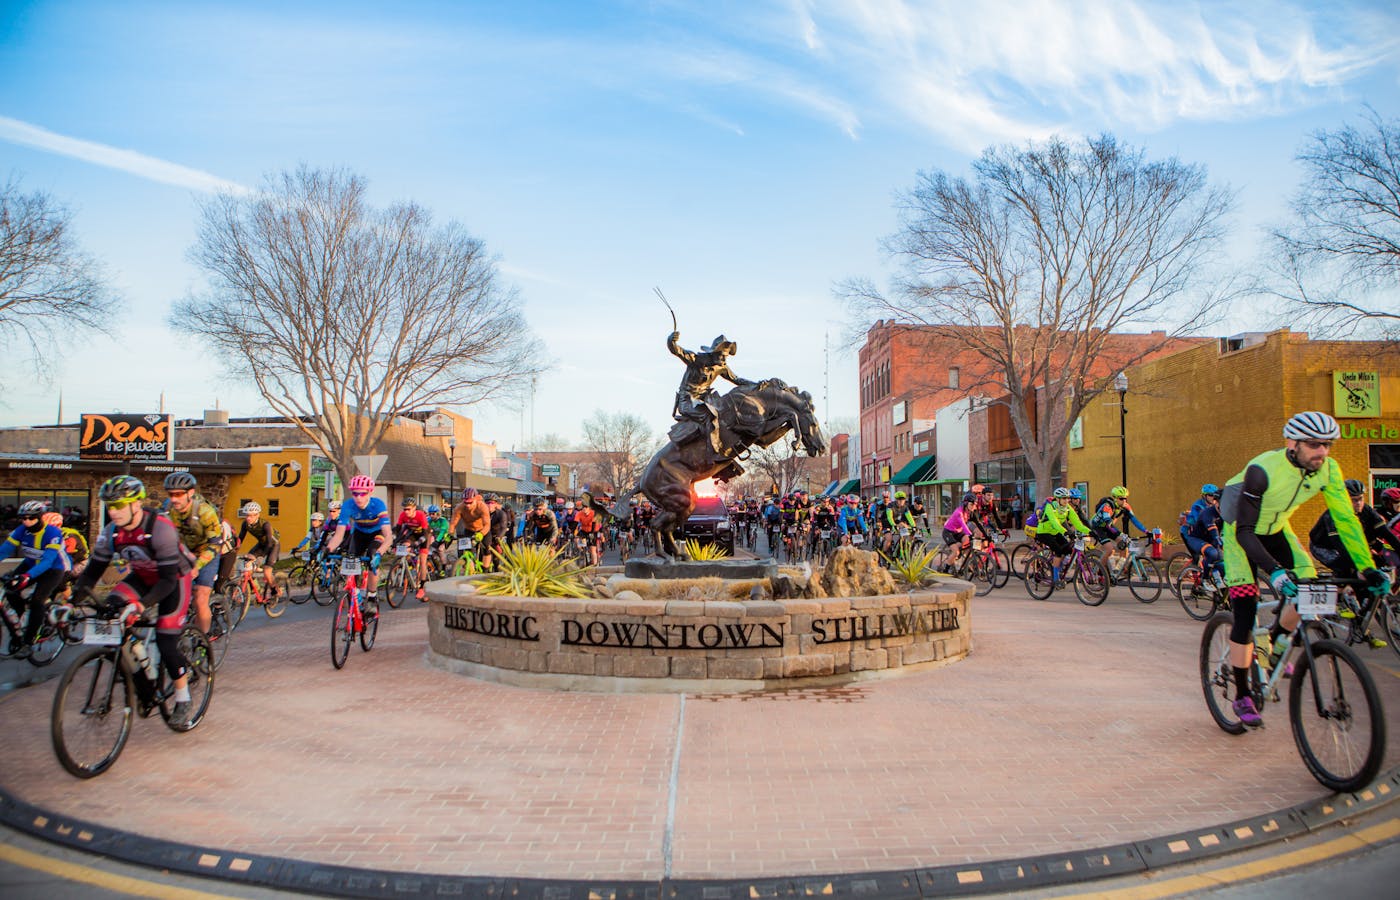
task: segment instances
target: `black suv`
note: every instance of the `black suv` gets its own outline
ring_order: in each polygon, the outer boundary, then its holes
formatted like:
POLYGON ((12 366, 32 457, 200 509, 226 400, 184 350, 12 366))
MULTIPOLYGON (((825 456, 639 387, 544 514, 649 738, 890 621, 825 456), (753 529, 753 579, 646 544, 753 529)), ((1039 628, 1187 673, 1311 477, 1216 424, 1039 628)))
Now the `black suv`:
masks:
POLYGON ((681 535, 682 540, 697 540, 700 544, 714 543, 721 547, 730 555, 734 555, 734 537, 727 509, 722 499, 716 496, 697 497, 695 508, 686 522, 681 535))

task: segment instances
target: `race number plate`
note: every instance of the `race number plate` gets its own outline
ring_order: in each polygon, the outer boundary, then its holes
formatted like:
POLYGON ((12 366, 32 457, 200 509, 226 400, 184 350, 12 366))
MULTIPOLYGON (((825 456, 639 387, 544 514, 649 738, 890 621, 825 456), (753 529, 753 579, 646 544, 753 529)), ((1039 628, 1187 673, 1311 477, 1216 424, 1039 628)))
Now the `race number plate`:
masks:
POLYGON ((475 539, 468 537, 464 537, 457 541, 456 547, 459 552, 469 551, 474 549, 475 543, 475 539))
POLYGON ((407 544, 400 544, 395 546, 395 555, 401 557, 409 555, 409 548, 407 544))
POLYGON ((362 561, 359 557, 350 557, 342 559, 340 569, 342 575, 356 575, 361 574, 363 570, 362 561))
POLYGON ((1336 613, 1337 605, 1337 591, 1335 585, 1325 585, 1305 584, 1299 586, 1297 601, 1298 612, 1305 617, 1314 617, 1332 615, 1336 613))
POLYGON ((864 536, 860 533, 853 533, 851 536, 851 543, 854 545, 858 545, 864 543, 864 536))
POLYGON ((309 562, 312 558, 312 553, 309 551, 303 551, 299 553, 298 552, 297 557, 303 561, 309 562))
POLYGON ((910 533, 909 527, 906 525, 899 525, 898 532, 901 537, 907 537, 910 533))
POLYGON ((120 644, 122 638, 122 629, 120 623, 115 621, 88 621, 83 637, 83 644, 109 646, 120 644))
POLYGON ((1075 541, 1073 546, 1075 551, 1083 551, 1085 548, 1085 540, 1082 538, 1080 538, 1075 541))

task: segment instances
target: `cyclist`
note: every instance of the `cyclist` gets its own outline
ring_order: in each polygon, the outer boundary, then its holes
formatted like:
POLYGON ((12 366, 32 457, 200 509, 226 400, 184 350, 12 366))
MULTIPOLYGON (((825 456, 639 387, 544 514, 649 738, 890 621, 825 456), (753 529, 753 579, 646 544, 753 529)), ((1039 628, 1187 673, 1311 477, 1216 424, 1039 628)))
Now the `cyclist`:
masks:
POLYGON ((175 725, 188 723, 191 708, 186 660, 177 640, 184 625, 192 594, 194 556, 182 543, 178 529, 168 517, 141 505, 147 494, 143 482, 131 475, 118 475, 108 479, 99 488, 99 498, 105 505, 108 522, 94 544, 90 562, 74 588, 74 597, 80 600, 89 594, 115 557, 124 560, 128 572, 109 592, 109 606, 117 610, 127 603, 135 603, 144 608, 157 606, 156 640, 161 662, 172 682, 174 703, 171 720, 175 725))
POLYGON ((927 510, 921 497, 915 495, 910 501, 910 512, 918 522, 922 532, 927 532, 929 528, 927 510))
POLYGON ((249 501, 240 509, 239 514, 243 519, 236 542, 236 547, 241 547, 246 538, 251 537, 255 540, 249 554, 255 557, 262 557, 262 570, 270 604, 276 598, 278 591, 273 574, 273 568, 279 557, 280 538, 276 529, 269 520, 261 519, 261 505, 255 501, 249 501))
POLYGON ((1136 517, 1128 501, 1129 491, 1124 485, 1112 487, 1108 495, 1097 502, 1087 523, 1096 542, 1101 545, 1100 561, 1113 578, 1119 567, 1110 563, 1110 559, 1126 561, 1126 554, 1120 555, 1119 550, 1126 551, 1129 541, 1130 525, 1135 526, 1146 535, 1149 531, 1136 517))
POLYGON ((1083 522, 1073 504, 1073 495, 1078 489, 1068 489, 1061 487, 1054 490, 1051 501, 1045 504, 1038 516, 1036 527, 1036 541, 1049 549, 1052 555, 1052 577, 1054 585, 1059 586, 1063 557, 1073 550, 1068 535, 1069 527, 1084 535, 1089 535, 1089 529, 1083 522))
POLYGON ((984 527, 984 532, 993 528, 1004 535, 1006 531, 997 512, 995 498, 991 492, 986 491, 985 486, 981 484, 973 484, 970 489, 977 499, 977 517, 984 527))
POLYGON ((499 570, 502 552, 505 546, 513 540, 514 522, 514 514, 508 505, 501 503, 497 495, 488 495, 486 499, 490 519, 487 546, 493 570, 499 570))
POLYGON ((65 525, 63 514, 51 510, 42 517, 43 524, 59 528, 63 536, 63 547, 73 566, 50 599, 67 600, 71 595, 71 585, 84 569, 89 555, 89 546, 83 534, 76 529, 65 525))
MULTIPOLYGON (((1361 481, 1354 479, 1345 479, 1344 484, 1352 503, 1352 508, 1362 527, 1374 559, 1379 551, 1394 556, 1400 549, 1400 539, 1387 526, 1385 518, 1365 501, 1365 488, 1361 481)), ((1340 538, 1332 512, 1328 510, 1323 513, 1310 531, 1309 548, 1314 558, 1340 577, 1356 577, 1357 571, 1340 538)), ((1387 641, 1368 635, 1368 640, 1373 649, 1387 646, 1387 641)), ((1345 608, 1338 614, 1344 618, 1355 618, 1355 611, 1345 608)))
POLYGON ((1209 577, 1219 588, 1224 586, 1223 564, 1221 551, 1223 539, 1222 533, 1223 521, 1219 508, 1220 488, 1212 482, 1201 486, 1201 498, 1195 501, 1187 514, 1186 522, 1180 529, 1181 535, 1192 557, 1200 560, 1202 571, 1209 573, 1209 577))
POLYGON ((425 587, 428 578, 427 567, 427 558, 431 548, 432 536, 427 515, 417 507, 416 499, 406 496, 401 502, 401 511, 395 526, 395 541, 407 543, 415 557, 419 583, 415 596, 418 600, 426 602, 425 587))
POLYGON ((446 548, 449 542, 451 534, 450 522, 442 513, 440 505, 430 504, 427 509, 429 528, 433 536, 433 551, 442 568, 446 569, 446 548))
POLYGON ((844 539, 848 539, 854 534, 868 535, 869 529, 861 510, 860 499, 856 494, 847 495, 845 504, 839 509, 837 517, 837 526, 844 539))
POLYGON ((327 553, 335 553, 349 534, 348 556, 369 559, 369 569, 365 579, 365 598, 361 604, 362 615, 370 619, 378 613, 377 592, 381 554, 392 544, 393 536, 388 508, 383 500, 372 495, 376 483, 368 475, 358 474, 351 478, 348 486, 352 502, 343 505, 334 532, 326 544, 327 553))
MULTIPOLYGON (((1259 454, 1226 483, 1221 500, 1225 573, 1235 620, 1230 633, 1229 660, 1238 689, 1233 711, 1244 725, 1255 728, 1263 724, 1250 692, 1249 667, 1255 651, 1252 639, 1259 597, 1255 581, 1256 570, 1264 571, 1281 601, 1280 611, 1268 634, 1273 641, 1297 628, 1300 616, 1291 602, 1299 592, 1293 576, 1314 577, 1317 571, 1289 525, 1292 511, 1320 492, 1333 516, 1340 542, 1374 594, 1389 590, 1389 578, 1375 568, 1366 540, 1347 493, 1339 464, 1329 456, 1333 442, 1341 435, 1339 425, 1329 414, 1310 411, 1294 414, 1283 427, 1284 448, 1259 454)), ((1282 648, 1275 643, 1274 653, 1281 656, 1282 648)), ((1271 655, 1270 665, 1278 664, 1271 655)))
POLYGON ((64 584, 72 564, 64 548, 62 529, 45 523, 44 516, 51 512, 48 501, 30 500, 20 505, 18 512, 20 523, 0 546, 0 560, 7 559, 17 550, 23 557, 17 568, 6 576, 9 585, 14 591, 16 615, 23 615, 27 607, 30 611, 23 633, 13 655, 18 658, 28 657, 43 620, 45 607, 50 597, 64 584), (36 585, 27 601, 18 592, 31 583, 36 585))
MULTIPOLYGON (((1395 535, 1400 536, 1400 487, 1389 487, 1382 492, 1378 511, 1387 521, 1387 526, 1395 535)), ((1394 560, 1395 564, 1400 565, 1400 560, 1394 560)))
POLYGON ((546 499, 538 499, 535 503, 533 510, 525 515, 523 522, 523 535, 526 541, 535 544, 548 544, 552 546, 557 543, 559 532, 557 521, 546 499))
MULTIPOLYGON (((970 547, 972 538, 971 524, 976 521, 977 498, 975 494, 968 492, 963 495, 961 503, 945 521, 942 534, 944 546, 952 549, 947 565, 949 571, 955 570, 966 547, 970 547)), ((978 528, 982 527, 979 521, 978 528)))
POLYGON ((291 549, 290 553, 295 554, 305 547, 314 553, 321 543, 324 532, 325 515, 317 510, 310 515, 308 531, 301 541, 291 549))
MULTIPOLYGON (((474 537, 479 546, 490 527, 490 514, 485 502, 475 487, 468 487, 463 490, 460 502, 455 506, 449 525, 451 532, 459 539, 468 536, 474 537)), ((488 561, 483 547, 481 562, 485 565, 488 561)))
POLYGON ((222 522, 217 510, 196 491, 197 479, 191 472, 172 472, 164 478, 163 486, 170 502, 168 515, 178 530, 182 543, 194 555, 193 602, 195 623, 201 632, 208 634, 211 627, 210 599, 220 566, 220 548, 223 538, 222 522))

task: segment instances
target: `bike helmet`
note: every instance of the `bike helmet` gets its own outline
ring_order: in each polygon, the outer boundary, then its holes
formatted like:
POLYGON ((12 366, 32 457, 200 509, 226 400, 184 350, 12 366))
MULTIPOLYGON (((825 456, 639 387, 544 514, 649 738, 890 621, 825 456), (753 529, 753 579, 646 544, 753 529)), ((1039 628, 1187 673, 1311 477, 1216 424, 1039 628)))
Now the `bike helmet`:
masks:
POLYGON ((63 519, 62 514, 52 511, 44 514, 41 518, 42 523, 46 526, 62 527, 63 519))
POLYGON ((40 518, 51 511, 48 501, 42 500, 30 500, 25 502, 19 507, 18 514, 21 518, 33 517, 40 518))
POLYGON ((1203 496, 1219 496, 1222 490, 1216 485, 1212 483, 1207 483, 1201 486, 1201 492, 1203 496))
POLYGON ((903 491, 898 491, 894 494, 896 499, 907 499, 907 493, 903 491))
POLYGON ((416 499, 412 497, 405 497, 401 502, 401 508, 417 507, 416 499))
POLYGON ((1079 489, 1075 488, 1069 490, 1069 495, 1071 499, 1083 499, 1083 493, 1079 489))
POLYGON ((971 492, 975 494, 982 494, 985 490, 985 486, 981 484, 973 484, 971 488, 971 492))
POLYGON ((478 496, 478 490, 472 487, 466 487, 462 493, 461 498, 463 502, 468 502, 478 496))
POLYGON ((328 509, 331 514, 337 514, 342 507, 342 502, 338 500, 329 502, 328 509))
POLYGON ((1384 490, 1381 495, 1381 499, 1394 503, 1400 503, 1400 487, 1392 487, 1384 490))
POLYGON ((1115 486, 1110 491, 1111 496, 1118 499, 1125 499, 1129 496, 1129 492, 1127 488, 1123 486, 1115 486))
POLYGON ((169 473, 164 480, 163 485, 166 491, 178 490, 187 491, 194 490, 197 485, 197 479, 192 473, 185 471, 169 473))
POLYGON ((117 475, 106 480, 99 489, 99 497, 102 502, 109 503, 124 501, 138 501, 146 498, 146 492, 144 484, 136 477, 129 475, 117 475))
POLYGON ((318 512, 313 512, 310 517, 310 522, 324 521, 325 517, 324 513, 318 512))
POLYGON ((567 501, 564 506, 564 510, 575 510, 575 503, 572 501, 567 501))
POLYGON ((262 510, 260 504, 255 501, 250 501, 240 508, 239 513, 240 517, 256 514, 261 514, 262 510))
POLYGON ((1333 417, 1325 413, 1314 411, 1296 413, 1288 420, 1283 429, 1283 438, 1293 440, 1333 441, 1340 437, 1340 427, 1333 417))
POLYGON ((353 493, 363 492, 367 493, 372 491, 375 487, 375 483, 373 479, 366 475, 361 474, 352 477, 348 486, 350 491, 353 493))
POLYGON ((1358 498, 1363 496, 1365 492, 1365 488, 1362 482, 1357 479, 1349 478, 1344 480, 1344 485, 1347 492, 1352 498, 1358 498))
POLYGON ((427 508, 428 514, 433 515, 439 514, 441 512, 441 508, 436 504, 430 504, 427 508))
POLYGON ((1053 499, 1069 499, 1072 495, 1069 489, 1061 487, 1053 490, 1053 499))

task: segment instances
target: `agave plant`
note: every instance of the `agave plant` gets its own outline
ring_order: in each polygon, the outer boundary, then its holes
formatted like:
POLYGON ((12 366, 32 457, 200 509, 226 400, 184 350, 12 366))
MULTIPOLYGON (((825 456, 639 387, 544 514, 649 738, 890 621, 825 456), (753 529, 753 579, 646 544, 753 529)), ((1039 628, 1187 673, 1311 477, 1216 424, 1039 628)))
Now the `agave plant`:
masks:
POLYGON ((684 548, 689 559, 693 561, 714 561, 728 558, 729 554, 720 546, 715 543, 704 544, 694 539, 684 541, 684 548))
POLYGON ((900 549, 888 562, 888 566, 892 572, 907 584, 917 587, 934 578, 937 573, 933 563, 937 555, 935 551, 926 550, 919 546, 911 544, 900 549))
POLYGON ((561 559, 557 549, 546 545, 522 544, 499 549, 500 571, 479 576, 476 582, 478 593, 495 596, 587 598, 593 596, 583 579, 586 569, 577 567, 571 560, 561 559))

